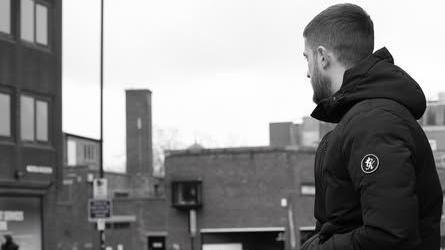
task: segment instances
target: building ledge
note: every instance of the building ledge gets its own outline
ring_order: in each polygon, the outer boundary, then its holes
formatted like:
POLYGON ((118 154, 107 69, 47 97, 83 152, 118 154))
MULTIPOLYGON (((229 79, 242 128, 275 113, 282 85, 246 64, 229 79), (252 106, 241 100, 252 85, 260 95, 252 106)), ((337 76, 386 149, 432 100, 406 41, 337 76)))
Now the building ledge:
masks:
POLYGON ((224 154, 234 154, 257 153, 271 153, 282 152, 305 153, 315 153, 316 148, 310 147, 297 147, 293 146, 283 147, 260 146, 258 147, 239 147, 217 148, 206 148, 198 150, 191 150, 187 149, 183 150, 172 150, 166 151, 166 158, 171 157, 178 156, 201 155, 224 154))
POLYGON ((278 232, 285 231, 285 227, 247 227, 245 228, 203 228, 199 231, 202 233, 220 233, 239 232, 278 232))

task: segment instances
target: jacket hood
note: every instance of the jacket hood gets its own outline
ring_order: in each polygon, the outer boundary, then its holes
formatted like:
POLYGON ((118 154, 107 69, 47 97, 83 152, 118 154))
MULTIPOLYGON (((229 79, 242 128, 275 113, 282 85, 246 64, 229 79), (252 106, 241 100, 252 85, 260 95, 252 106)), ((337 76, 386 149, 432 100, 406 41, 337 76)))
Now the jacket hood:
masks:
POLYGON ((426 108, 426 100, 423 92, 418 84, 405 72, 400 68, 394 64, 393 58, 386 48, 382 48, 366 58, 353 67, 345 71, 342 85, 339 91, 330 97, 322 100, 313 111, 311 116, 319 120, 327 122, 338 123, 346 112, 355 104, 366 99, 383 98, 394 100, 407 108, 416 119, 419 119, 423 114, 426 108))

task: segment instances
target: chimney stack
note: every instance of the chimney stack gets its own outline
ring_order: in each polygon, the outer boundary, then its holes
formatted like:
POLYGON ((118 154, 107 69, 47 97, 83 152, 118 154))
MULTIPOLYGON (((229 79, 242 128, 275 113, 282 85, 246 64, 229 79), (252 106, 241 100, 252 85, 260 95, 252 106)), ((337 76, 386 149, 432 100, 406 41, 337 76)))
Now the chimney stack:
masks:
POLYGON ((148 177, 152 177, 153 169, 152 142, 151 91, 147 89, 136 89, 134 90, 126 90, 126 142, 127 164, 127 173, 134 176, 139 175, 148 177))

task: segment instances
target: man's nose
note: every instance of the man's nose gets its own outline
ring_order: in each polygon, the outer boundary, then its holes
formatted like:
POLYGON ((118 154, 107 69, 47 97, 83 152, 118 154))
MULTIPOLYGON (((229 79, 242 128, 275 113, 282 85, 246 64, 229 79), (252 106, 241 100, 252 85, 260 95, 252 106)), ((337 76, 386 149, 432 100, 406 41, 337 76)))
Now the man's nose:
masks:
POLYGON ((308 70, 307 73, 307 78, 310 78, 310 75, 308 70))

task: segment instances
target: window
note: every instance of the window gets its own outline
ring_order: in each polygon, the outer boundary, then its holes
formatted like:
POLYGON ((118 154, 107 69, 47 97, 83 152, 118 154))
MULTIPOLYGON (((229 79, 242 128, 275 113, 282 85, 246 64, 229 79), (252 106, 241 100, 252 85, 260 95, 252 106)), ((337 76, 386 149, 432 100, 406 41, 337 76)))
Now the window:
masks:
POLYGON ((43 45, 47 45, 48 43, 48 10, 46 6, 38 4, 36 4, 36 42, 43 45))
POLYGON ((201 181, 176 181, 172 183, 172 206, 179 208, 188 208, 199 207, 202 205, 201 202, 202 197, 201 196, 202 185, 201 181))
POLYGON ((7 137, 11 136, 11 104, 10 95, 4 93, 0 93, 0 136, 4 136, 7 137))
POLYGON ((45 5, 37 3, 33 0, 21 0, 21 36, 22 40, 29 41, 27 42, 35 43, 46 46, 48 45, 48 7, 45 5))
POLYGON ((28 140, 32 141, 35 139, 34 134, 34 119, 35 121, 34 112, 34 100, 32 97, 26 96, 21 96, 21 102, 20 100, 21 106, 20 110, 21 112, 21 136, 22 140, 28 140))
POLYGON ((127 191, 114 191, 113 194, 114 198, 128 198, 129 196, 129 192, 127 191))
POLYGON ((0 197, 0 212, 3 216, 2 220, 4 228, 2 234, 8 231, 13 233, 14 241, 21 247, 18 249, 25 249, 42 250, 42 239, 43 235, 42 228, 42 201, 40 197, 28 196, 9 196, 9 197, 0 197))
POLYGON ((33 97, 25 95, 20 96, 21 126, 21 139, 27 141, 33 141, 48 142, 48 102, 41 100, 37 100, 33 97))
POLYGON ((131 225, 130 222, 111 222, 113 223, 107 222, 106 225, 106 229, 126 229, 130 228, 131 225))
POLYGON ((83 154, 84 160, 89 161, 95 160, 95 145, 93 144, 83 144, 83 154))
POLYGON ((76 141, 69 139, 68 138, 67 145, 67 162, 68 166, 73 166, 77 165, 77 145, 76 141))
POLYGON ((37 113, 36 119, 37 117, 36 122, 37 140, 42 141, 48 141, 48 103, 44 101, 36 101, 36 115, 37 113))
POLYGON ((9 34, 11 33, 11 0, 0 0, 0 32, 6 33, 9 34))

